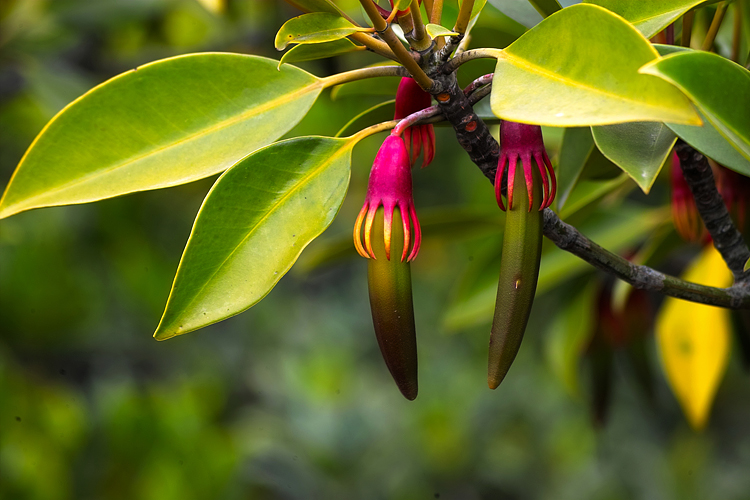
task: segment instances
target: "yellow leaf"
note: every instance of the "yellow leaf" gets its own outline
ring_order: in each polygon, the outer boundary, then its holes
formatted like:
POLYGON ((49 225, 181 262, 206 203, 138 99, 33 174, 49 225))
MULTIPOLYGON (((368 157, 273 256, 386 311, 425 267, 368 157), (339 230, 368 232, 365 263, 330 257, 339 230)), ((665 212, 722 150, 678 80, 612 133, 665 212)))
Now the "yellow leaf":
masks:
MULTIPOLYGON (((670 385, 680 403, 687 418, 693 428, 699 430, 705 427, 712 402, 728 361, 730 341, 730 325, 729 312, 722 308, 693 303, 669 297, 665 301, 657 320, 656 333, 660 356, 670 385)), ((691 282, 718 287, 729 287, 732 282, 732 275, 717 250, 709 245, 685 273, 682 278, 691 282)))

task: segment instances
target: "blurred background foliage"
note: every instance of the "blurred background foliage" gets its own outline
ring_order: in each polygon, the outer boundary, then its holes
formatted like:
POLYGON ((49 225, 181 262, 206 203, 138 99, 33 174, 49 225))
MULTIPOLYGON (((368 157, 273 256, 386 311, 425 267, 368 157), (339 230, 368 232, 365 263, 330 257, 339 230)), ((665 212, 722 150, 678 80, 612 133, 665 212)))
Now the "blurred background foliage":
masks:
MULTIPOLYGON (((717 395, 710 424, 701 434, 690 430, 661 373, 650 328, 660 297, 638 298, 639 335, 624 348, 608 348, 601 358, 602 297, 614 292, 607 278, 553 247, 546 250, 540 289, 523 347, 506 381, 495 392, 486 389, 486 354, 491 309, 485 307, 497 277, 501 217, 488 182, 452 142, 451 130, 438 126, 438 155, 432 167, 415 173, 415 196, 427 239, 413 269, 420 363, 420 395, 414 403, 403 400, 382 363, 372 330, 366 287, 366 263, 352 251, 351 227, 366 190, 367 175, 380 138, 370 138, 355 149, 351 189, 339 217, 265 300, 244 314, 192 334, 159 343, 151 339, 194 217, 213 179, 165 190, 131 195, 94 204, 29 211, 0 222, 0 499, 464 499, 750 499, 750 380, 736 348, 717 395), (597 374, 602 358, 615 368, 603 378, 597 374)), ((278 27, 298 12, 278 0, 7 0, 0 3, 0 185, 5 185, 31 140, 57 111, 91 87, 119 73, 153 60, 193 51, 231 51, 279 57, 271 43, 278 27)), ((679 274, 700 249, 677 241, 669 221, 667 177, 662 175, 648 198, 637 192, 609 162, 594 153, 584 169, 585 186, 572 193, 566 218, 608 248, 629 253, 645 241, 643 258, 664 271, 679 274)), ((326 93, 291 134, 334 135, 352 116, 392 96, 342 93, 334 101, 326 93)), ((474 32, 473 45, 505 46, 526 30, 488 5, 474 32)), ((379 60, 369 53, 299 64, 319 76, 379 60)), ((468 64, 460 76, 465 82, 492 69, 487 61, 468 64)), ((561 130, 544 130, 551 156, 559 153, 561 130)), ((705 29, 711 14, 698 12, 696 30, 705 29)), ((337 2, 359 18, 357 1, 337 2)), ((716 45, 731 46, 723 32, 716 45)))

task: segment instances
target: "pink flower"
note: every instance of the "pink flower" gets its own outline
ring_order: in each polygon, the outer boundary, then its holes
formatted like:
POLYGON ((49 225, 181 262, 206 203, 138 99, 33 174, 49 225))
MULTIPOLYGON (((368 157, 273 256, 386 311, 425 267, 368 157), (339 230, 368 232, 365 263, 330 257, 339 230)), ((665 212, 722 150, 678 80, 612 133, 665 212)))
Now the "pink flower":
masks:
POLYGON ((408 151, 403 139, 397 135, 390 135, 383 143, 376 156, 370 175, 366 200, 357 218, 354 229, 354 241, 356 249, 361 256, 376 259, 371 240, 372 228, 378 208, 382 206, 384 210, 384 241, 386 258, 390 260, 392 222, 395 209, 398 208, 404 232, 404 242, 401 261, 411 261, 417 256, 421 242, 421 231, 413 202, 412 189, 411 168, 408 151), (414 240, 411 246, 411 224, 414 229, 414 240), (363 221, 364 223, 364 246, 361 239, 363 221))
MULTIPOLYGON (((431 95, 426 92, 411 78, 406 77, 401 80, 396 96, 394 119, 402 119, 414 113, 431 106, 431 95)), ((434 158, 435 142, 434 130, 432 124, 424 124, 409 126, 403 133, 407 150, 410 156, 410 162, 413 166, 423 149, 424 151, 423 168, 430 164, 434 158)))
POLYGON ((541 129, 539 126, 503 121, 501 127, 501 153, 495 180, 495 191, 498 204, 502 210, 506 210, 502 200, 503 177, 507 166, 509 166, 507 176, 507 191, 508 209, 512 209, 513 199, 513 188, 515 177, 517 160, 521 159, 529 200, 529 212, 533 204, 533 188, 532 157, 536 163, 543 185, 543 199, 539 208, 540 211, 550 206, 556 194, 556 178, 544 146, 541 129))

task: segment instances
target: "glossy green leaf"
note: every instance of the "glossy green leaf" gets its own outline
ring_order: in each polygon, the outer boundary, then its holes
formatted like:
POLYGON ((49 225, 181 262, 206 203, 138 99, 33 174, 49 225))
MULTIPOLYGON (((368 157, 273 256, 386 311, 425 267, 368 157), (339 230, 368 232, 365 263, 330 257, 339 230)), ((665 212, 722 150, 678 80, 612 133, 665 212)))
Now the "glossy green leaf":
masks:
POLYGON ((357 27, 346 19, 338 15, 325 12, 314 12, 293 18, 286 22, 278 31, 275 40, 275 46, 277 50, 284 50, 290 43, 309 44, 328 42, 341 39, 356 32, 365 30, 366 28, 357 27))
POLYGON ((570 395, 575 396, 580 394, 578 375, 579 361, 593 333, 595 325, 597 282, 592 282, 577 293, 560 308, 551 323, 546 336, 546 356, 554 374, 556 375, 570 395))
POLYGON ((288 131, 306 114, 323 87, 321 80, 293 66, 286 66, 279 71, 275 60, 236 54, 207 53, 182 56, 155 62, 120 75, 93 89, 68 106, 52 119, 34 141, 17 168, 0 202, 0 218, 33 208, 89 202, 135 192, 183 184, 221 172, 249 153, 272 142, 288 131))
POLYGON ((623 17, 632 24, 647 38, 651 38, 692 8, 701 3, 705 0, 647 0, 643 1, 633 0, 584 0, 584 2, 601 6, 623 17))
POLYGON ((750 93, 750 71, 716 54, 700 51, 691 51, 672 54, 647 64, 641 69, 642 73, 657 76, 675 85, 689 97, 713 126, 741 155, 750 160, 750 93))
POLYGON ((637 72, 643 65, 658 58, 658 54, 644 37, 621 18, 600 7, 588 3, 566 8, 547 18, 504 50, 497 52, 498 59, 491 98, 492 111, 500 118, 519 122, 555 126, 603 125, 635 121, 661 121, 698 125, 699 118, 689 101, 681 92, 666 82, 637 72))
POLYGON ((393 3, 393 8, 396 8, 403 11, 404 10, 408 9, 411 2, 411 0, 394 0, 393 3))
POLYGON ((743 270, 746 271, 750 270, 750 259, 748 259, 748 260, 745 264, 743 270))
POLYGON ((351 138, 302 137, 279 142, 257 151, 240 161, 221 176, 208 194, 198 214, 178 269, 164 314, 154 336, 160 340, 186 333, 222 320, 246 310, 263 298, 289 269, 306 246, 326 229, 338 212, 347 190, 350 173, 351 151, 357 139, 351 138))
POLYGON ((556 170, 558 186, 556 201, 556 205, 558 210, 562 209, 566 202, 581 173, 586 162, 594 147, 594 143, 590 127, 572 127, 565 129, 556 170))
POLYGON ((510 18, 528 28, 531 28, 543 20, 542 15, 526 0, 489 0, 489 3, 501 12, 510 18))
POLYGON ((341 128, 334 136, 340 137, 352 134, 369 126, 386 121, 392 120, 395 113, 395 99, 391 99, 371 107, 363 111, 354 117, 341 128))
POLYGON ((456 36, 459 34, 452 31, 440 25, 436 24, 427 24, 425 27, 427 32, 431 38, 450 36, 456 36))
POLYGON ((302 44, 296 45, 284 53, 279 63, 279 68, 283 64, 288 63, 314 60, 336 56, 360 50, 366 50, 365 46, 358 46, 346 38, 325 43, 311 44, 302 44))
POLYGON ((665 124, 657 122, 632 122, 628 123, 591 127, 592 134, 596 144, 602 154, 628 174, 640 187, 647 194, 678 138, 665 124))
MULTIPOLYGON (((645 209, 624 205, 613 211, 603 212, 589 219, 579 228, 581 232, 598 244, 616 253, 620 252, 635 244, 656 227, 668 220, 668 212, 662 209, 645 209)), ((497 285, 496 280, 487 283, 483 286, 472 288, 470 293, 461 296, 449 307, 444 320, 447 329, 458 330, 471 326, 491 322, 495 303, 497 285)), ((537 296, 549 290, 561 282, 592 269, 590 265, 573 254, 553 247, 543 253, 537 289, 537 296)), ((484 273, 494 277, 499 267, 499 260, 495 266, 487 266, 484 273)), ((496 253, 500 253, 499 246, 496 253)))
POLYGON ((705 124, 701 127, 671 124, 667 124, 680 138, 702 153, 720 164, 745 175, 750 176, 750 161, 741 154, 711 123, 705 116, 700 114, 705 124))

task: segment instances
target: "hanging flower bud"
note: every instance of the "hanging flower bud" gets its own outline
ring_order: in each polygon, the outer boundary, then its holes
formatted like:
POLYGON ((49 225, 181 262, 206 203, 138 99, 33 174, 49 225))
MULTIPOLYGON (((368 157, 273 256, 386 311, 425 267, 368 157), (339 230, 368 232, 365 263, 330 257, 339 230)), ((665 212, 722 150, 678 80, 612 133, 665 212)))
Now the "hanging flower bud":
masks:
POLYGON ((390 135, 384 142, 378 152, 371 170, 366 200, 358 216, 354 230, 354 243, 359 254, 364 257, 376 259, 372 244, 372 230, 377 210, 381 205, 384 209, 384 234, 385 256, 387 260, 391 260, 391 243, 394 209, 398 207, 399 221, 403 226, 404 243, 400 259, 410 261, 417 256, 421 242, 421 231, 414 206, 412 192, 412 183, 408 153, 402 138, 396 135, 390 135), (411 235, 411 224, 414 229, 414 240, 412 246, 411 235), (361 236, 364 222, 364 245, 361 236))
POLYGON ((376 157, 370 175, 367 197, 354 228, 354 242, 359 254, 368 259, 368 285, 372 317, 377 340, 385 362, 400 391, 409 400, 415 399, 418 391, 416 335, 413 308, 409 262, 416 257, 420 245, 421 235, 412 196, 411 168, 405 144, 399 135, 391 135, 385 140, 376 157), (413 246, 411 234, 411 225, 414 229, 413 246), (391 258, 391 249, 399 256, 391 258), (364 224, 364 244, 361 238, 364 224), (397 223, 392 224, 395 216, 397 223))
MULTIPOLYGON (((411 78, 406 77, 401 79, 396 96, 394 119, 402 119, 414 113, 431 106, 431 96, 421 88, 417 82, 411 78)), ((405 144, 410 156, 410 162, 413 166, 423 149, 424 152, 422 168, 430 164, 434 158, 435 144, 434 128, 432 124, 424 124, 407 127, 403 132, 405 144)))
POLYGON ((534 206, 533 193, 532 158, 536 164, 543 187, 543 198, 541 204, 537 204, 540 211, 550 206, 556 194, 556 178, 544 146, 541 129, 539 126, 503 121, 501 128, 501 152, 495 180, 495 192, 497 201, 500 208, 505 212, 506 208, 502 200, 503 185, 507 186, 508 210, 512 209, 517 160, 521 160, 527 193, 529 198, 528 211, 534 206), (504 178, 507 166, 507 180, 504 178))
POLYGON ((708 236, 706 229, 698 213, 694 198, 687 183, 684 178, 677 152, 672 152, 671 173, 672 202, 671 207, 673 222, 678 234, 685 240, 691 242, 698 242, 705 241, 708 236))

